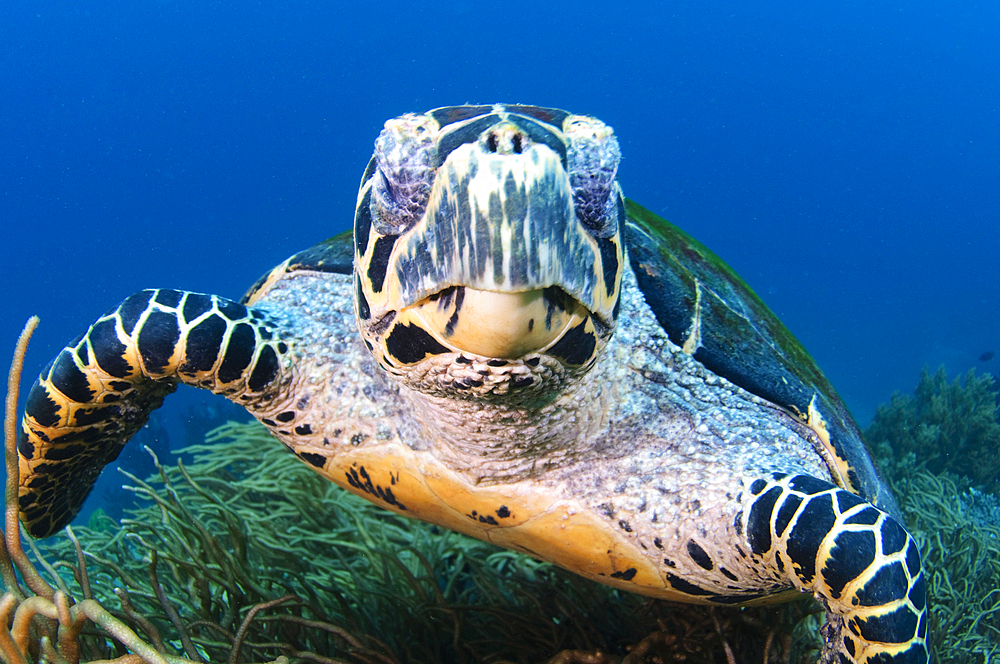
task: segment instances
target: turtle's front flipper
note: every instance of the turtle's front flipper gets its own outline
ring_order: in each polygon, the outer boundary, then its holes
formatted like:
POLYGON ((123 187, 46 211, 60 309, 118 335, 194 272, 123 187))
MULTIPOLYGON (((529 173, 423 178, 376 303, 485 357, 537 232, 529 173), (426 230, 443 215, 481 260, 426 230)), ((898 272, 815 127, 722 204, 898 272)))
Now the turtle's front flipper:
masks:
POLYGON ((151 411, 181 382, 217 392, 246 407, 271 398, 290 373, 280 359, 290 348, 278 337, 276 324, 260 311, 217 296, 161 289, 139 291, 100 318, 83 336, 66 347, 42 373, 28 394, 18 446, 20 469, 19 505, 22 522, 34 537, 46 537, 67 524, 79 510, 102 468, 116 458, 127 441, 145 424, 151 411))
POLYGON ((894 518, 855 495, 832 484, 809 476, 777 474, 753 482, 739 524, 753 555, 764 567, 802 591, 812 593, 826 605, 830 622, 824 630, 826 645, 821 663, 864 663, 927 664, 929 658, 926 641, 927 617, 924 582, 918 548, 914 540, 894 518))

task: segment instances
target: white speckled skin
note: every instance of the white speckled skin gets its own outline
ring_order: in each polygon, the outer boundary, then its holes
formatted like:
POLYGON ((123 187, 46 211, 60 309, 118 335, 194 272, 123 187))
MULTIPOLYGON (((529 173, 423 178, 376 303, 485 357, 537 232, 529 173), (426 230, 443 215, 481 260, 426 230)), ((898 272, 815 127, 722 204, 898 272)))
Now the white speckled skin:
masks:
MULTIPOLYGON (((554 497, 569 517, 585 512, 631 551, 624 557, 645 556, 652 578, 646 587, 614 580, 599 572, 586 575, 643 593, 699 602, 704 598, 680 596, 662 581, 666 573, 697 581, 699 586, 721 595, 771 592, 782 583, 736 550, 742 539, 733 527, 748 482, 772 471, 807 474, 830 481, 830 474, 815 448, 819 443, 811 429, 779 409, 706 370, 666 338, 626 268, 618 329, 592 370, 582 376, 565 377, 541 364, 531 370, 537 390, 559 392, 551 400, 519 398, 516 394, 476 400, 427 395, 400 384, 382 371, 362 344, 356 331, 349 277, 298 271, 277 282, 255 305, 283 321, 296 355, 292 388, 284 391, 292 400, 256 413, 294 453, 325 456, 321 472, 352 491, 380 501, 345 478, 343 470, 363 450, 370 476, 380 471, 371 459, 409 457, 408 465, 451 471, 470 491, 485 488, 547 505, 554 497), (713 559, 713 571, 696 564, 687 551, 692 539, 713 559), (278 425, 276 414, 293 411, 293 420, 278 425), (311 434, 295 434, 306 423, 311 434)), ((515 546, 573 568, 575 560, 562 560, 547 547, 516 541, 515 546)), ((473 522, 465 531, 482 538, 509 544, 492 529, 473 522)), ((499 374, 513 369, 473 363, 470 367, 499 374)), ((437 521, 414 505, 404 513, 437 521)), ((523 373, 530 369, 520 363, 513 370, 523 373)), ((442 356, 453 365, 455 354, 442 356)))

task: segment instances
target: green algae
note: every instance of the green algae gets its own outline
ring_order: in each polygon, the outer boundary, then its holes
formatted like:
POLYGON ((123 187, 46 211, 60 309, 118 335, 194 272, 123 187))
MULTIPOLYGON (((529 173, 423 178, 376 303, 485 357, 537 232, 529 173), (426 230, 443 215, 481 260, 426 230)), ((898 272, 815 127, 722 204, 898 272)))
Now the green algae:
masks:
POLYGON ((943 367, 932 373, 925 368, 913 395, 894 394, 890 402, 879 407, 866 436, 878 462, 901 505, 909 530, 921 547, 930 611, 931 649, 936 661, 968 664, 990 662, 1000 656, 1000 521, 984 505, 996 505, 989 492, 997 492, 1000 467, 1000 424, 997 420, 997 389, 991 376, 972 371, 950 382, 943 367))
POLYGON ((1000 525, 980 522, 971 511, 968 501, 953 478, 921 471, 896 481, 896 489, 909 523, 910 531, 920 546, 927 585, 930 612, 931 646, 936 661, 966 664, 991 662, 1000 656, 1000 525))
POLYGON ((941 367, 933 374, 925 367, 913 396, 895 393, 889 403, 879 407, 866 437, 884 471, 893 477, 905 477, 914 469, 925 469, 934 474, 952 473, 986 491, 1000 490, 1000 423, 997 418, 997 389, 992 375, 970 372, 949 382, 945 369, 941 367))

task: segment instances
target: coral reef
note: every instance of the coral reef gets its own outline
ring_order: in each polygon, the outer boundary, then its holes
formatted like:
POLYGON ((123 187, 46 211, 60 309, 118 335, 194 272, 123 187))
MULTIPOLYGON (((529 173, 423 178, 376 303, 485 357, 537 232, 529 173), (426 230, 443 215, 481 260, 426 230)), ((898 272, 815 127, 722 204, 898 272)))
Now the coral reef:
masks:
POLYGON ((913 396, 895 393, 889 404, 879 406, 872 424, 864 435, 883 469, 890 477, 905 477, 915 469, 925 469, 936 474, 950 472, 987 491, 1000 490, 1000 423, 997 418, 997 389, 992 376, 969 371, 965 376, 950 382, 942 366, 934 374, 925 368, 913 396))
MULTIPOLYGON (((21 551, 16 518, 13 408, 8 404, 7 437, 8 483, 5 542, 0 561, 5 594, 0 601, 0 655, 8 663, 99 661, 184 664, 207 661, 342 664, 394 664, 404 662, 542 662, 610 664, 675 661, 703 664, 725 662, 800 663, 815 661, 821 610, 813 601, 744 610, 686 606, 652 601, 588 582, 549 565, 430 525, 404 519, 344 492, 298 463, 257 424, 228 423, 206 434, 205 444, 186 448, 174 464, 162 464, 151 452, 156 474, 145 480, 126 474, 138 503, 119 522, 98 511, 85 526, 42 543, 34 556, 46 579, 21 551)), ((1000 656, 1000 528, 993 520, 1000 511, 1000 499, 983 489, 961 488, 975 481, 970 474, 957 481, 948 473, 962 467, 927 442, 958 440, 981 455, 989 454, 992 383, 971 374, 960 384, 926 372, 916 398, 898 396, 881 409, 872 433, 925 561, 931 603, 932 645, 936 661, 978 664, 1000 656), (914 470, 918 452, 936 460, 914 470)), ((8 387, 16 404, 16 370, 8 387)))
POLYGON ((1000 523, 984 522, 977 508, 983 501, 971 501, 968 492, 962 493, 953 479, 923 471, 897 480, 896 487, 912 533, 920 545, 928 581, 928 598, 931 620, 931 645, 936 661, 954 664, 979 664, 996 661, 1000 656, 1000 523))
POLYGON ((928 602, 931 609, 931 646, 937 660, 960 664, 990 662, 1000 656, 1000 500, 996 493, 1000 486, 1000 424, 997 419, 997 388, 992 376, 972 371, 950 382, 943 367, 932 373, 925 367, 913 396, 894 394, 890 402, 879 407, 871 426, 865 434, 880 468, 899 499, 910 531, 919 542, 928 580, 928 602))

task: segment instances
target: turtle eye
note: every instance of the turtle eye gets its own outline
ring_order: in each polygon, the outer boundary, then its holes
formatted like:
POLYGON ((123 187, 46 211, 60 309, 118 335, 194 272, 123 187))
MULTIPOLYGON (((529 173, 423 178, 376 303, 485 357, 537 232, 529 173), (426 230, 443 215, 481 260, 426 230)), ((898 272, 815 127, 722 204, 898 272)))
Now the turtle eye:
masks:
POLYGON ((617 197, 611 196, 615 189, 615 180, 620 158, 620 149, 612 128, 594 118, 582 116, 570 116, 563 125, 568 144, 567 163, 577 217, 594 236, 605 238, 618 233, 617 197))
POLYGON ((373 227, 380 235, 398 235, 412 227, 423 215, 430 195, 435 170, 436 140, 436 126, 429 116, 409 114, 387 122, 375 143, 375 157, 377 168, 373 175, 371 207, 373 227))

